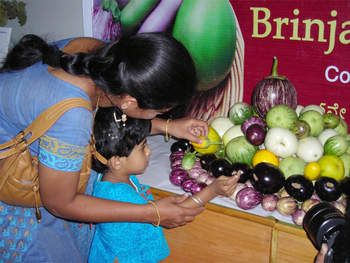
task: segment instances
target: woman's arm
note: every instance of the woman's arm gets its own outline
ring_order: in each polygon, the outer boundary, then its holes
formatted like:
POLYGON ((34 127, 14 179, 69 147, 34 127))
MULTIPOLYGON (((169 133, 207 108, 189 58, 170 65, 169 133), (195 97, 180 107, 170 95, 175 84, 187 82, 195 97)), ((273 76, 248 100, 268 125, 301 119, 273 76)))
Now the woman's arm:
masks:
MULTIPOLYGON (((116 222, 120 221, 157 223, 157 215, 155 209, 151 204, 143 205, 138 205, 101 199, 82 194, 76 193, 79 177, 79 172, 65 172, 54 170, 43 165, 39 164, 39 171, 40 193, 43 205, 55 215, 62 218, 84 222, 116 222)), ((203 211, 203 208, 195 209, 182 208, 179 204, 184 201, 184 197, 177 197, 173 196, 156 201, 160 213, 161 225, 168 228, 180 226, 193 221, 194 217, 203 211)))
POLYGON ((213 183, 206 187, 201 191, 197 193, 191 197, 186 199, 181 205, 181 206, 189 208, 197 208, 201 206, 203 206, 212 199, 218 196, 219 195, 227 196, 231 196, 233 193, 236 187, 237 183, 239 179, 239 174, 235 174, 237 175, 231 177, 223 176, 220 177, 213 181, 213 183))
POLYGON ((152 120, 152 127, 151 134, 164 134, 166 130, 172 136, 178 138, 186 139, 197 143, 201 143, 199 136, 207 136, 208 130, 208 124, 203 121, 191 118, 183 118, 171 120, 169 121, 157 118, 152 120))

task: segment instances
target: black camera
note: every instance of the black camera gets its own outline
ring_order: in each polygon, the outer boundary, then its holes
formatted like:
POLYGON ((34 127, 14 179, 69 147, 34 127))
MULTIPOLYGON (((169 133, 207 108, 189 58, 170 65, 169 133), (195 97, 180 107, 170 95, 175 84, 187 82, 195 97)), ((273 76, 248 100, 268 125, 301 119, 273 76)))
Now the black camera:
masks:
POLYGON ((333 262, 333 257, 334 251, 333 246, 337 237, 342 230, 346 222, 345 217, 343 213, 328 202, 320 202, 309 209, 305 215, 303 221, 303 227, 307 234, 309 238, 317 250, 320 250, 322 243, 326 243, 328 247, 328 251, 325 257, 324 263, 329 263, 333 262))

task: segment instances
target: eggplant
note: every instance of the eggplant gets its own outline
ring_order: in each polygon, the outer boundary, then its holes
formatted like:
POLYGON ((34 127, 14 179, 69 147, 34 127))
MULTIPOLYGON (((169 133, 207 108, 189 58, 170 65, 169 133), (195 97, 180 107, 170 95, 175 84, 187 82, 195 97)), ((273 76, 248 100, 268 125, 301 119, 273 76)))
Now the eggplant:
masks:
POLYGON ((246 187, 242 189, 236 194, 236 200, 235 200, 238 207, 245 210, 252 209, 254 208, 261 203, 263 196, 262 194, 252 187, 246 187))
POLYGON ((264 141, 265 139, 266 133, 265 129, 261 126, 257 124, 254 124, 250 126, 249 127, 246 131, 245 137, 250 143, 256 146, 257 146, 261 145, 264 141))
POLYGON ((216 155, 214 154, 204 154, 200 156, 200 159, 201 167, 206 170, 209 171, 211 162, 217 159, 216 155))
POLYGON ((285 180, 284 176, 281 170, 277 167, 271 164, 262 162, 253 167, 252 174, 251 182, 254 188, 258 191, 264 194, 272 194, 277 192, 283 187, 285 180))
POLYGON ((243 122, 241 126, 241 131, 242 129, 243 134, 246 134, 246 132, 250 126, 254 125, 258 125, 262 127, 264 129, 266 129, 266 123, 263 119, 258 116, 255 116, 255 115, 251 117, 243 122))
POLYGON ((185 152, 192 151, 193 149, 192 145, 190 144, 188 140, 182 139, 173 143, 170 148, 171 153, 178 152, 185 152))
POLYGON ((231 176, 232 174, 232 169, 231 165, 227 160, 222 158, 219 158, 211 162, 209 172, 216 178, 223 175, 226 176, 231 176))
POLYGON ((315 181, 315 190, 320 199, 328 202, 335 201, 341 196, 341 191, 339 185, 339 184, 335 179, 328 177, 322 177, 315 181))
POLYGON ((266 114, 273 106, 281 104, 285 104, 294 109, 295 110, 297 106, 297 93, 295 88, 293 84, 284 76, 278 75, 277 71, 278 61, 275 56, 273 59, 273 64, 270 76, 266 77, 257 84, 253 91, 252 98, 252 104, 257 112, 261 118, 264 118, 266 114))
POLYGON ((252 171, 252 169, 245 163, 236 162, 231 165, 231 173, 241 171, 240 179, 237 181, 240 183, 244 183, 249 180, 251 179, 252 171))
POLYGON ((180 168, 178 168, 173 170, 172 170, 169 176, 169 179, 171 183, 177 186, 181 186, 184 181, 188 179, 190 179, 188 173, 184 170, 180 168))
POLYGON ((284 187, 285 189, 289 195, 298 201, 302 202, 310 198, 311 198, 312 195, 314 191, 314 188, 312 182, 304 177, 303 175, 292 175, 285 180, 284 187))

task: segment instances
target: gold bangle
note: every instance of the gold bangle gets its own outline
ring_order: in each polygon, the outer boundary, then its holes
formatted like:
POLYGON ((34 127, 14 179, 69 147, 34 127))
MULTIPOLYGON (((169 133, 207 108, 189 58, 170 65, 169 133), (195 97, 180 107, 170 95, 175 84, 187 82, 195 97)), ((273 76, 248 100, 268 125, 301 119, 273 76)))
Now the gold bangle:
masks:
POLYGON ((154 201, 151 200, 147 202, 150 203, 154 208, 156 212, 157 217, 157 221, 156 223, 152 223, 153 226, 158 227, 160 225, 160 221, 161 221, 160 215, 158 207, 154 201))
POLYGON ((165 127, 165 135, 164 139, 166 143, 167 142, 169 141, 171 137, 168 132, 168 126, 170 122, 172 119, 167 119, 165 127))
POLYGON ((204 203, 200 197, 196 196, 191 196, 191 198, 197 205, 198 203, 199 208, 200 207, 204 206, 204 203))

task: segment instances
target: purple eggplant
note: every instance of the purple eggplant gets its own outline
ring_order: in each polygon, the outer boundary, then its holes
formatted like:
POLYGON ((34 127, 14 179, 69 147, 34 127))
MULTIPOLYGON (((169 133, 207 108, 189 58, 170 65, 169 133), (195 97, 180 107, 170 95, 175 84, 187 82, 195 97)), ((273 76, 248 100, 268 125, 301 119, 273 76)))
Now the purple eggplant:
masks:
POLYGON ((190 178, 189 177, 188 173, 184 170, 179 168, 173 170, 172 170, 169 176, 169 179, 171 183, 177 186, 181 186, 184 181, 190 178))
POLYGON ((260 192, 264 194, 272 194, 277 192, 283 187, 285 179, 283 174, 279 168, 271 164, 262 162, 262 163, 257 164, 253 169, 252 177, 251 182, 254 188, 260 192))
POLYGON ((336 201, 341 195, 341 191, 339 185, 339 184, 335 179, 328 177, 322 177, 318 179, 317 179, 314 186, 315 190, 317 194, 321 199, 322 200, 330 202, 332 201, 336 201))
POLYGON ((182 2, 182 0, 161 0, 161 1, 157 6, 146 19, 143 23, 137 33, 152 32, 162 32, 167 30, 171 26, 177 12, 182 2))
POLYGON ((246 134, 247 129, 252 125, 256 124, 261 126, 264 129, 266 129, 266 125, 265 121, 261 118, 257 116, 253 116, 243 122, 241 126, 241 131, 242 129, 243 134, 246 134))
POLYGON ((263 195, 257 191, 252 187, 245 187, 238 192, 236 196, 236 205, 242 209, 246 210, 254 208, 261 203, 263 195))
POLYGON ((190 144, 188 140, 180 140, 173 143, 170 148, 171 153, 182 151, 183 152, 187 152, 191 150, 192 149, 192 145, 190 144))
POLYGON ((210 169, 210 165, 212 161, 216 160, 217 158, 215 154, 204 154, 200 156, 200 161, 202 168, 208 171, 210 169))
POLYGON ((187 179, 183 181, 181 185, 182 189, 186 192, 191 192, 191 190, 193 186, 193 185, 197 183, 196 180, 189 178, 191 179, 187 179))
POLYGON ((196 183, 193 183, 190 189, 190 191, 193 195, 203 190, 207 185, 207 184, 199 182, 194 182, 196 183))
POLYGON ((253 91, 252 98, 252 104, 260 117, 264 118, 266 114, 273 106, 281 104, 285 104, 292 108, 292 109, 296 109, 297 105, 297 93, 295 88, 293 84, 284 76, 278 75, 277 71, 278 61, 275 56, 273 59, 273 64, 270 76, 266 77, 257 84, 253 91))
POLYGON ((246 139, 252 144, 256 146, 258 146, 264 143, 266 132, 264 128, 261 125, 257 124, 252 124, 254 125, 249 126, 245 134, 246 139))
POLYGON ((211 162, 210 166, 210 170, 209 170, 212 175, 217 178, 218 177, 223 175, 226 176, 231 176, 232 174, 232 169, 231 165, 227 160, 222 158, 219 158, 211 162))
POLYGON ((312 182, 304 177, 303 175, 292 175, 286 179, 285 184, 284 182, 284 187, 288 194, 298 201, 302 202, 308 199, 313 195, 314 189, 312 182))

